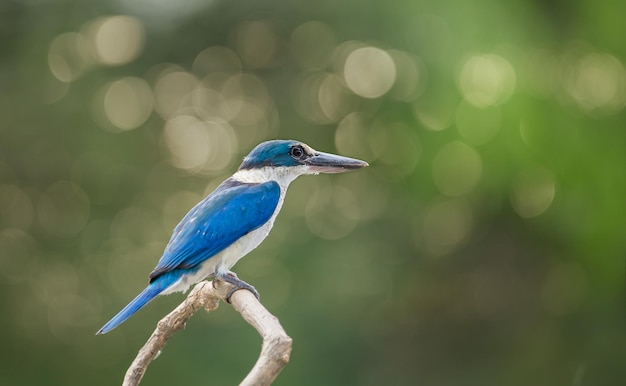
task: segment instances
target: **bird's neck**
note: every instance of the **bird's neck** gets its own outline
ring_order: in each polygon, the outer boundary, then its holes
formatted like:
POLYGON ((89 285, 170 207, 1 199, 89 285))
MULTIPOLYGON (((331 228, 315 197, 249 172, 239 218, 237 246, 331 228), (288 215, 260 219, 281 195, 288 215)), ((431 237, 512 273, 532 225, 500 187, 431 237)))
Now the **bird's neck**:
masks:
POLYGON ((302 166, 303 170, 299 170, 299 167, 268 167, 249 169, 239 169, 231 178, 237 181, 248 183, 264 183, 270 181, 274 181, 278 183, 282 190, 286 189, 292 181, 300 175, 304 173, 305 166, 302 166))

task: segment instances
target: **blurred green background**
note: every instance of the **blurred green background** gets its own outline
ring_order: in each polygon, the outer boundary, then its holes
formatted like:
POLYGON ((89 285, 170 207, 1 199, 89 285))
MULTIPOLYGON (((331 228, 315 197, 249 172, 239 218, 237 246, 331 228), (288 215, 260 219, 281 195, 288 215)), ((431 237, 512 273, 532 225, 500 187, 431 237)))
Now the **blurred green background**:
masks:
MULTIPOLYGON (((624 287, 626 228, 626 42, 623 23, 626 1, 340 1, 68 0, 64 1, 6 0, 0 4, 0 385, 116 385, 159 319, 185 298, 180 294, 159 298, 109 335, 94 336, 95 331, 143 288, 175 225, 192 206, 234 171, 245 154, 260 141, 276 138, 300 139, 316 149, 366 159, 372 166, 351 174, 302 178, 294 182, 270 238, 234 269, 261 292, 263 302, 295 340, 291 361, 275 383, 281 385, 623 385, 626 374, 624 287)), ((144 377, 144 385, 237 384, 252 366, 260 349, 260 337, 226 304, 213 314, 199 313, 169 343, 144 377)))

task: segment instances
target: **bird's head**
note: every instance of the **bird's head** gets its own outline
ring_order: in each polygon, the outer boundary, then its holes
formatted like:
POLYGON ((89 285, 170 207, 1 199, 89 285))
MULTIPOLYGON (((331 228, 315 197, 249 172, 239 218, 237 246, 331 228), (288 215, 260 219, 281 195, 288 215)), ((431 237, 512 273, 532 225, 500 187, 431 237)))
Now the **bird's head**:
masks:
POLYGON ((305 174, 332 173, 338 173, 350 171, 368 166, 368 163, 360 160, 327 153, 320 152, 301 142, 293 140, 272 140, 260 144, 251 151, 245 158, 239 169, 241 171, 267 168, 280 169, 291 172, 294 176, 305 174))

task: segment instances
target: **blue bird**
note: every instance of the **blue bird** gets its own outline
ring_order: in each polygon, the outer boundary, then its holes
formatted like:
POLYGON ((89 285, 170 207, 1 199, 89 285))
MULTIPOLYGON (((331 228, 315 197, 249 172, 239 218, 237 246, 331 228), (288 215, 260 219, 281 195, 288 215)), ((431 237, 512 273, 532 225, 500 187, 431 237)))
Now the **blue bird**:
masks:
POLYGON ((259 144, 244 159, 236 173, 224 181, 210 194, 187 213, 175 228, 160 260, 149 276, 149 284, 142 292, 99 330, 96 334, 104 334, 117 327, 158 295, 186 291, 191 285, 210 277, 233 284, 236 288, 227 294, 227 302, 233 292, 239 289, 248 289, 258 298, 258 293, 254 287, 240 279, 230 270, 237 261, 257 247, 268 235, 282 206, 289 184, 300 175, 326 173, 340 173, 369 166, 365 161, 316 151, 304 143, 292 140, 274 140, 259 144))

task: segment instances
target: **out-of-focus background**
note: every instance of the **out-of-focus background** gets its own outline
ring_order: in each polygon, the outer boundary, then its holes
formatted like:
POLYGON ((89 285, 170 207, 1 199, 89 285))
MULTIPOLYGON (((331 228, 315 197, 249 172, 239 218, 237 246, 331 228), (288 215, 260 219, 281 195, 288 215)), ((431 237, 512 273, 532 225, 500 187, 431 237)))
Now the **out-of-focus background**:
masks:
MULTIPOLYGON (((264 139, 297 138, 318 149, 366 159, 372 166, 351 174, 302 178, 294 182, 270 238, 234 269, 261 292, 263 302, 295 340, 291 361, 275 383, 281 385, 623 385, 626 374, 624 267, 626 252, 626 41, 623 21, 626 2, 598 1, 284 1, 168 0, 50 1, 4 0, 0 8, 0 385, 119 385, 125 370, 160 318, 185 298, 180 294, 159 298, 109 335, 94 336, 95 331, 143 288, 175 225, 192 206, 235 170, 246 152, 264 139)), ((226 304, 213 314, 199 313, 169 343, 143 379, 145 385, 237 384, 257 358, 261 338, 226 304)))

